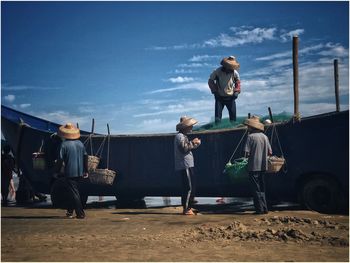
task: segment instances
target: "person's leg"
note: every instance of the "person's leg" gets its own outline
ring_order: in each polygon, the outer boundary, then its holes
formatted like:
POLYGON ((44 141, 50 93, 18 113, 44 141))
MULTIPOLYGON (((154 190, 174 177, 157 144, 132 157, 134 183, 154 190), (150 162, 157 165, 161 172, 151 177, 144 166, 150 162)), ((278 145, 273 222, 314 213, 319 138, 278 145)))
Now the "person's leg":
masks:
POLYGON ((259 183, 259 172, 249 172, 249 177, 251 182, 253 198, 254 206, 257 213, 263 213, 264 211, 264 209, 261 202, 261 191, 259 183))
POLYGON ((263 171, 259 173, 259 182, 261 197, 261 201, 263 209, 263 210, 266 214, 268 211, 267 203, 266 199, 265 188, 265 171, 264 173, 263 171))
POLYGON ((83 209, 83 207, 81 201, 80 195, 78 187, 78 183, 77 179, 70 179, 69 181, 72 188, 73 193, 73 197, 74 209, 76 213, 77 218, 83 218, 85 217, 85 213, 83 209))
POLYGON ((231 123, 236 121, 236 105, 235 100, 232 96, 232 98, 230 98, 226 101, 225 106, 227 107, 229 115, 229 118, 231 123))
POLYGON ((221 121, 222 117, 222 113, 224 105, 220 98, 219 97, 215 97, 215 124, 218 125, 221 121))
POLYGON ((7 180, 7 178, 5 178, 1 180, 1 190, 2 200, 3 206, 7 206, 8 204, 8 196, 9 192, 10 180, 7 180))
POLYGON ((191 191, 190 200, 190 206, 189 204, 190 208, 191 208, 193 204, 197 203, 196 199, 195 201, 196 187, 196 179, 194 167, 192 167, 188 169, 190 174, 191 187, 192 187, 191 191))
POLYGON ((182 195, 181 200, 183 208, 183 213, 186 213, 189 209, 190 211, 190 199, 192 188, 190 170, 188 169, 186 169, 181 171, 182 183, 182 195))

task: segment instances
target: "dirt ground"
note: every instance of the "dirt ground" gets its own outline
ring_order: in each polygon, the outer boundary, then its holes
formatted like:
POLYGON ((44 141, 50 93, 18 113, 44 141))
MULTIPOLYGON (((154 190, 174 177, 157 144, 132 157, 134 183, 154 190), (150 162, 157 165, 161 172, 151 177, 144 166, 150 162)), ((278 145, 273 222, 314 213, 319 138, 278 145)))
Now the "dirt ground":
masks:
POLYGON ((349 217, 345 215, 332 215, 320 214, 316 212, 284 208, 275 210, 266 215, 253 215, 252 211, 238 210, 226 205, 198 205, 201 214, 194 216, 182 216, 180 206, 141 209, 100 207, 91 206, 86 209, 87 219, 66 219, 64 210, 54 209, 49 206, 37 207, 7 207, 1 209, 1 261, 155 261, 315 261, 349 261, 349 217))

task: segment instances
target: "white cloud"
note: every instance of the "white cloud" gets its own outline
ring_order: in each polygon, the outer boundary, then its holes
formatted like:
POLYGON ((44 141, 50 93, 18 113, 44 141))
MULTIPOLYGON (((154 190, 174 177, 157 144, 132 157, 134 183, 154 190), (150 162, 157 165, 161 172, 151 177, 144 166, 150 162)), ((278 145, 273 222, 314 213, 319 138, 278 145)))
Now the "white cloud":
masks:
POLYGON ((32 115, 54 122, 60 124, 64 124, 69 122, 74 124, 78 123, 80 127, 89 123, 91 123, 91 121, 88 116, 80 116, 76 114, 72 114, 68 112, 64 111, 55 111, 51 112, 40 112, 32 115))
POLYGON ((4 99, 9 102, 13 102, 15 99, 16 98, 15 95, 10 94, 5 96, 4 95, 4 99))
POLYGON ((318 53, 320 55, 324 56, 341 57, 348 57, 349 53, 349 50, 342 46, 343 45, 337 44, 328 43, 327 46, 328 50, 324 50, 318 53))
POLYGON ((144 113, 134 114, 133 117, 137 118, 155 116, 172 115, 176 115, 176 118, 183 115, 194 116, 198 113, 204 112, 209 110, 214 109, 214 102, 213 98, 208 99, 197 99, 199 100, 184 99, 177 101, 172 104, 164 104, 159 110, 155 111, 151 111, 145 106, 144 113))
POLYGON ((23 103, 25 104, 21 104, 18 106, 22 109, 27 108, 31 106, 31 104, 27 103, 23 103))
POLYGON ((204 41, 203 47, 220 47, 218 46, 227 47, 233 47, 250 43, 260 43, 266 40, 271 40, 275 39, 275 33, 277 29, 275 28, 255 28, 250 30, 248 29, 244 29, 240 31, 238 30, 234 31, 235 34, 232 36, 223 33, 216 37, 209 40, 204 41))
POLYGON ((220 56, 214 55, 194 55, 193 57, 188 60, 191 62, 199 62, 208 61, 213 59, 217 59, 221 57, 220 56))
MULTIPOLYGON (((279 40, 283 42, 287 41, 294 35, 300 35, 304 33, 304 29, 297 29, 286 32, 287 30, 283 29, 279 29, 275 27, 266 27, 266 28, 247 26, 241 26, 237 27, 230 27, 231 32, 227 33, 221 33, 217 35, 217 36, 207 40, 203 40, 201 43, 187 44, 182 44, 170 46, 155 46, 146 49, 158 51, 161 50, 174 50, 193 49, 197 49, 211 47, 213 48, 218 47, 234 47, 242 45, 250 44, 254 44, 261 43, 267 40, 279 40), (277 32, 281 32, 279 36, 277 36, 277 32)), ((204 56, 195 56, 189 61, 194 62, 208 60, 217 56, 202 55, 204 56)))
MULTIPOLYGON (((288 57, 292 58, 292 51, 289 50, 289 51, 282 52, 266 56, 262 57, 256 58, 257 61, 266 61, 271 60, 288 57)), ((310 53, 313 51, 317 51, 321 49, 326 47, 326 45, 322 44, 317 44, 317 45, 306 47, 299 50, 299 55, 305 55, 310 53)))
POLYGON ((167 72, 171 74, 173 73, 178 74, 188 74, 197 73, 197 71, 190 69, 186 69, 182 68, 180 69, 176 69, 172 72, 167 72))
POLYGON ((295 29, 297 30, 293 30, 286 33, 281 34, 280 37, 282 41, 282 42, 286 42, 291 40, 293 37, 294 36, 298 36, 304 33, 304 29, 295 29))
POLYGON ((154 91, 147 92, 147 94, 153 94, 160 93, 171 92, 181 90, 197 90, 205 93, 209 93, 209 91, 208 84, 205 82, 195 82, 191 83, 185 84, 170 88, 153 90, 154 91))
POLYGON ((14 91, 31 90, 57 90, 61 88, 55 87, 41 87, 37 86, 19 85, 14 85, 2 84, 1 87, 2 90, 10 91, 14 91))
POLYGON ((188 63, 185 63, 178 65, 179 67, 186 68, 198 68, 207 67, 211 67, 211 65, 207 63, 194 63, 186 64, 188 63))
POLYGON ((168 81, 172 83, 181 83, 192 82, 194 79, 190 77, 183 77, 179 76, 175 78, 170 78, 166 81, 168 81))

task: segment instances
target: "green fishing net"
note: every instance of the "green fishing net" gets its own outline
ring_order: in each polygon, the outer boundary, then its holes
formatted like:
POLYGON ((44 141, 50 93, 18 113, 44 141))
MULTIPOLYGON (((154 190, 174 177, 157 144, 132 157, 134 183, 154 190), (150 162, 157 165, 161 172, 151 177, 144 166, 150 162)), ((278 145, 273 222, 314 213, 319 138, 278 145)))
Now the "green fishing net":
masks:
MULTIPOLYGON (((214 121, 197 127, 195 126, 193 130, 196 131, 214 130, 221 129, 226 129, 233 128, 244 127, 243 123, 244 121, 247 117, 238 116, 236 121, 231 123, 229 119, 227 118, 223 118, 221 122, 217 126, 214 121)), ((292 118, 292 114, 286 112, 282 112, 278 114, 274 114, 273 117, 274 122, 281 122, 290 120, 292 118)), ((260 120, 262 122, 267 119, 271 119, 270 118, 267 114, 266 116, 261 116, 260 120)))
POLYGON ((234 163, 228 162, 225 166, 224 174, 225 173, 230 179, 232 183, 236 182, 249 179, 248 178, 248 171, 247 167, 248 163, 248 159, 243 157, 242 158, 236 159, 232 162, 234 163))

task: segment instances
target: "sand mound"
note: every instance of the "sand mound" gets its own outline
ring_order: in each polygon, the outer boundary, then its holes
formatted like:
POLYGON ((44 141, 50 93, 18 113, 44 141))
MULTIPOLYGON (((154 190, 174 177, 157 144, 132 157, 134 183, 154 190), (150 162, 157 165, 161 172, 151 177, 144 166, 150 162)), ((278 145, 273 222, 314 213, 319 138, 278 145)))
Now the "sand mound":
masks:
POLYGON ((287 217, 273 217, 271 218, 265 218, 260 220, 258 229, 256 229, 256 225, 246 225, 238 221, 234 221, 230 224, 225 226, 212 226, 206 225, 192 228, 185 233, 185 237, 190 241, 195 242, 219 240, 219 239, 241 241, 267 241, 290 242, 304 243, 305 242, 336 246, 349 246, 348 238, 344 237, 339 237, 334 233, 328 230, 336 229, 347 229, 349 227, 322 220, 312 220, 307 218, 287 217), (262 225, 267 224, 266 230, 262 225), (304 226, 299 228, 298 224, 304 226), (326 227, 328 231, 323 231, 326 227))

